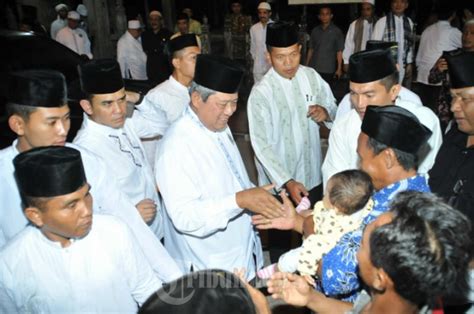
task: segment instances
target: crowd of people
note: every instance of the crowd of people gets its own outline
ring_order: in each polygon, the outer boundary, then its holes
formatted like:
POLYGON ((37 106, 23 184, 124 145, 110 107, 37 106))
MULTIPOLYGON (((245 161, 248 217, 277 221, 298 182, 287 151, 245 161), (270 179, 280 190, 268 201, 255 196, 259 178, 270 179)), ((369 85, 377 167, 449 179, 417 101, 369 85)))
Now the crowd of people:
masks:
MULTIPOLYGON (((303 61, 297 26, 293 22, 271 21, 271 4, 262 1, 258 6, 259 22, 249 29, 255 81, 246 104, 250 138, 258 172, 258 185, 251 181, 228 123, 237 108, 245 70, 239 60, 203 53, 196 22, 190 32, 192 12, 185 10, 186 29, 179 22, 175 34, 161 27, 161 12, 150 12, 151 29, 142 34, 140 21, 129 20, 127 32, 119 39, 117 59, 92 58, 88 49, 81 52, 89 59, 76 67, 82 92, 79 104, 84 111, 82 124, 72 143, 66 141, 71 124, 65 75, 49 68, 9 72, 6 100, 9 127, 18 136, 10 146, 0 151, 0 203, 0 313, 134 312, 145 313, 271 313, 268 301, 257 288, 265 280, 271 297, 321 313, 426 313, 444 308, 444 312, 469 310, 474 299, 473 243, 474 197, 474 61, 472 20, 466 21, 462 33, 448 26, 455 10, 442 5, 443 15, 422 33, 418 55, 414 58, 411 20, 403 15, 408 0, 392 0, 391 12, 376 22, 371 14, 375 2, 368 0, 361 5, 362 17, 353 22, 345 42, 341 31, 331 23, 332 9, 323 6, 318 13, 321 24, 312 31, 307 58, 303 61), (265 266, 260 233, 271 229, 302 234, 302 244, 279 257, 278 262, 265 266), (156 86, 145 94, 125 90, 124 77, 154 80, 156 86), (451 115, 426 100, 434 92, 429 86, 434 72, 444 83, 438 90, 451 115), (350 92, 337 104, 330 84, 347 72, 350 92), (320 128, 330 129, 327 155, 321 150, 320 128), (417 71, 417 80, 412 89, 411 77, 417 71)), ((58 4, 58 20, 53 23, 57 38, 79 35, 81 15, 58 4), (57 26, 67 17, 67 26, 57 26)))

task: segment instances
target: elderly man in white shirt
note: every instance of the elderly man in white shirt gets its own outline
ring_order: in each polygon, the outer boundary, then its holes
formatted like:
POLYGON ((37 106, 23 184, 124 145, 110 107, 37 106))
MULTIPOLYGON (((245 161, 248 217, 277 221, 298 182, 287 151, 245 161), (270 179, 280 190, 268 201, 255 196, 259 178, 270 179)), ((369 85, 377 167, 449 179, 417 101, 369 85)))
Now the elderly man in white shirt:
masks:
POLYGON ((413 65, 412 66, 413 60, 415 34, 413 32, 413 23, 411 19, 403 14, 408 7, 408 0, 391 0, 391 11, 385 16, 378 20, 374 28, 372 35, 372 40, 395 41, 398 43, 398 63, 400 66, 399 75, 399 82, 408 88, 410 88, 411 84, 413 65))
MULTIPOLYGON (((166 129, 183 114, 184 110, 187 108, 190 101, 189 88, 194 77, 195 66, 197 55, 202 52, 197 41, 197 37, 193 34, 185 34, 174 38, 169 41, 168 46, 169 51, 173 68, 173 72, 169 79, 160 84, 148 92, 144 98, 143 102, 147 102, 150 107, 156 112, 156 116, 162 120, 166 129)), ((159 139, 141 139, 149 161, 154 167, 155 159, 156 145, 159 139)))
POLYGON ((277 187, 285 187, 296 204, 300 202, 303 196, 313 195, 311 199, 316 202, 321 196, 321 177, 320 166, 322 162, 322 156, 319 132, 319 124, 329 122, 334 119, 336 111, 335 99, 329 86, 314 69, 300 65, 301 47, 298 42, 298 34, 295 26, 285 22, 277 22, 269 25, 267 30, 266 44, 272 49, 268 52, 272 67, 259 83, 252 88, 247 107, 251 142, 256 156, 259 184, 275 183, 277 187))
POLYGON ((57 41, 80 55, 85 55, 90 59, 94 58, 91 52, 91 45, 90 41, 86 32, 80 28, 78 26, 80 19, 80 15, 75 11, 69 11, 67 16, 68 20, 67 26, 59 30, 56 36, 56 41, 57 41))
POLYGON ((452 27, 450 23, 456 16, 456 10, 454 4, 441 6, 438 10, 438 22, 426 28, 422 34, 416 58, 417 70, 417 79, 413 89, 420 95, 424 105, 430 107, 433 111, 437 112, 438 97, 441 90, 441 81, 437 84, 430 84, 428 78, 431 70, 438 60, 442 55, 444 51, 451 51, 462 47, 462 32, 455 27, 452 27))
POLYGON ((51 146, 33 149, 18 155, 13 161, 20 191, 24 200, 24 213, 32 225, 27 227, 0 252, 0 313, 24 313, 122 312, 135 313, 151 294, 161 287, 161 283, 154 275, 140 248, 135 245, 135 239, 125 224, 112 216, 92 215, 92 199, 81 158, 81 153, 73 148, 58 146, 51 146))
POLYGON ((343 53, 344 70, 346 73, 348 69, 349 58, 353 53, 365 50, 366 46, 366 42, 371 38, 373 28, 375 24, 374 8, 375 2, 374 0, 363 0, 360 7, 361 9, 361 16, 357 19, 353 21, 350 25, 348 30, 346 36, 343 53))
POLYGON ((231 115, 235 112, 238 98, 238 91, 244 72, 230 59, 207 55, 198 55, 196 65, 194 80, 191 90, 191 102, 182 117, 171 126, 159 144, 157 152, 156 178, 166 206, 165 246, 184 272, 213 268, 217 268, 232 271, 236 268, 246 268, 246 278, 250 280, 255 277, 257 269, 263 266, 261 242, 251 223, 251 213, 260 213, 269 218, 283 216, 282 206, 265 188, 255 188, 249 179, 244 164, 227 123, 231 115))
POLYGON ((130 20, 128 23, 128 29, 120 38, 117 44, 117 60, 120 65, 122 77, 126 79, 143 80, 148 80, 146 69, 147 56, 143 50, 141 39, 141 35, 142 31, 140 23, 138 20, 130 20))
POLYGON ((67 26, 67 19, 68 9, 67 5, 66 5, 62 3, 55 6, 55 10, 57 13, 57 19, 52 22, 51 25, 50 30, 50 34, 52 39, 56 39, 56 36, 59 30, 67 26))
POLYGON ((88 181, 93 186, 90 191, 94 198, 94 212, 112 215, 121 219, 130 227, 140 247, 144 249, 145 256, 160 279, 167 282, 179 277, 181 273, 156 236, 147 225, 137 210, 134 203, 122 192, 110 169, 103 159, 86 149, 66 142, 66 138, 70 127, 70 111, 66 101, 67 93, 64 76, 58 72, 49 70, 28 70, 11 73, 8 79, 6 106, 10 128, 18 135, 12 145, 0 151, 0 172, 4 181, 0 187, 0 198, 4 204, 0 208, 0 249, 18 233, 24 229, 28 222, 22 211, 22 202, 14 176, 13 159, 20 153, 37 147, 54 145, 71 147, 80 150, 88 181))
POLYGON ((252 57, 253 61, 253 71, 254 83, 258 83, 262 78, 265 73, 269 70, 271 66, 268 62, 265 55, 266 51, 265 38, 266 40, 266 29, 268 24, 273 22, 270 18, 272 13, 270 4, 266 2, 261 2, 257 8, 258 14, 259 22, 253 25, 250 29, 250 53, 252 57))
POLYGON ((418 172, 424 174, 430 170, 434 163, 436 155, 442 143, 442 135, 438 118, 431 110, 420 103, 413 103, 397 98, 401 87, 398 81, 399 73, 389 48, 376 50, 359 52, 351 56, 349 66, 350 88, 350 96, 353 107, 349 112, 336 120, 330 134, 328 151, 322 167, 323 179, 325 184, 332 175, 344 170, 357 168, 358 161, 357 148, 357 141, 360 131, 361 123, 368 105, 381 106, 394 105, 403 107, 413 113, 432 133, 425 148, 421 150, 418 156, 418 172))

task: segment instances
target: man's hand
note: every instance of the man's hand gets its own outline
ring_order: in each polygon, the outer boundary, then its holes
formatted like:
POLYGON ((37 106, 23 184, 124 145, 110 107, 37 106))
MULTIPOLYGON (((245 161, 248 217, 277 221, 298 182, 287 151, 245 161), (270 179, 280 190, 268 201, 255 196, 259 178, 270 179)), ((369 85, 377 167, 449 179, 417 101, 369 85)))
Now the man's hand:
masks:
POLYGON ((275 218, 279 217, 283 215, 283 209, 282 204, 268 191, 274 188, 274 184, 272 184, 261 187, 258 187, 245 190, 236 193, 236 200, 237 204, 240 208, 244 208, 249 210, 254 213, 259 214, 267 218, 275 218))
POLYGON ((136 203, 136 207, 143 220, 148 224, 151 224, 156 215, 157 210, 157 206, 155 202, 153 200, 149 199, 142 199, 137 205, 136 203))
POLYGON ((309 194, 307 190, 303 184, 292 179, 285 184, 285 187, 290 195, 291 198, 295 204, 299 204, 300 203, 303 196, 308 196, 309 194))
POLYGON ((252 286, 246 281, 245 274, 246 271, 245 268, 241 268, 243 269, 234 269, 234 275, 236 275, 244 284, 255 306, 257 314, 271 314, 271 312, 269 304, 262 292, 261 292, 252 286))
POLYGON ((411 78, 413 73, 413 64, 410 63, 405 66, 405 78, 411 78))
POLYGON ((334 74, 334 78, 338 79, 338 81, 341 77, 343 73, 343 72, 342 68, 338 68, 335 72, 334 74))
POLYGON ((310 105, 308 108, 307 117, 312 119, 314 122, 318 123, 322 122, 330 120, 329 119, 329 115, 326 109, 323 107, 319 105, 310 105))
MULTIPOLYGON (((278 273, 273 274, 271 278, 267 283, 268 287, 268 292, 272 294, 272 298, 276 299, 280 299, 289 304, 296 306, 307 306, 313 289, 307 282, 303 277, 294 274, 277 272, 278 273)), ((317 293, 316 291, 313 293, 317 293)))
POLYGON ((441 72, 446 71, 448 70, 448 66, 447 61, 443 58, 439 58, 435 65, 438 71, 441 72))
POLYGON ((252 216, 252 222, 256 227, 258 229, 269 229, 288 230, 293 230, 296 224, 296 219, 298 215, 293 205, 286 195, 284 190, 280 192, 283 202, 283 207, 284 211, 282 216, 277 218, 270 219, 261 215, 256 215, 252 216))

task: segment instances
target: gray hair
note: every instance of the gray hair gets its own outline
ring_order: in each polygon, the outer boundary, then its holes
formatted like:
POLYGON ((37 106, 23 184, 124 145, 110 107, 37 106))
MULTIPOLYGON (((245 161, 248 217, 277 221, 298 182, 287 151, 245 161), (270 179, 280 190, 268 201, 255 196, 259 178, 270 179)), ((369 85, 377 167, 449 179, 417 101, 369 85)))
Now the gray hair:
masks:
POLYGON ((192 81, 190 89, 190 94, 193 94, 191 93, 196 92, 200 94, 201 98, 204 102, 206 102, 208 98, 212 95, 216 93, 216 91, 203 86, 196 83, 197 82, 192 81))
POLYGON ((474 25, 474 18, 470 18, 472 19, 467 20, 465 23, 463 28, 465 29, 466 27, 470 25, 474 25))

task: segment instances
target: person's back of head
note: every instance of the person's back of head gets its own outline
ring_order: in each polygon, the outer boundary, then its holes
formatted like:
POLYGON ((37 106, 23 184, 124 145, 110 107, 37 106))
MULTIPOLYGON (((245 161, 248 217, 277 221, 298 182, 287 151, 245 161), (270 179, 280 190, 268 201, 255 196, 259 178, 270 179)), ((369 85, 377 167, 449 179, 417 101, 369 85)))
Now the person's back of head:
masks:
POLYGON ((374 188, 370 176, 365 172, 358 170, 345 170, 334 175, 329 179, 328 186, 328 191, 329 201, 340 210, 344 210, 344 213, 349 215, 363 208, 369 200, 373 192, 374 188))
POLYGON ((252 314, 256 313, 254 304, 248 291, 238 277, 231 273, 223 270, 203 270, 186 275, 166 285, 150 297, 139 310, 139 314, 165 313, 170 314, 192 313, 197 314, 211 313, 242 314, 252 314))
POLYGON ((468 265, 471 258, 470 248, 471 244, 470 234, 471 224, 467 217, 443 202, 441 199, 431 194, 412 191, 406 191, 398 194, 391 205, 392 221, 375 229, 370 236, 371 263, 377 268, 383 269, 393 282, 395 291, 404 299, 420 307, 424 305, 433 306, 438 297, 443 297, 453 292, 458 293, 468 293, 470 289, 467 281, 468 275, 468 265))

